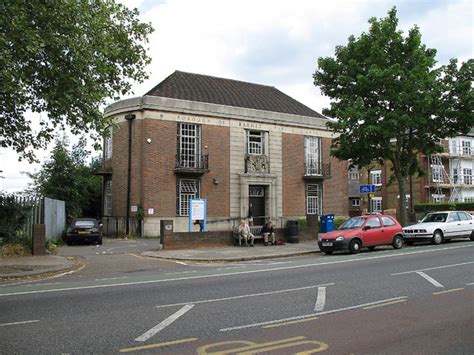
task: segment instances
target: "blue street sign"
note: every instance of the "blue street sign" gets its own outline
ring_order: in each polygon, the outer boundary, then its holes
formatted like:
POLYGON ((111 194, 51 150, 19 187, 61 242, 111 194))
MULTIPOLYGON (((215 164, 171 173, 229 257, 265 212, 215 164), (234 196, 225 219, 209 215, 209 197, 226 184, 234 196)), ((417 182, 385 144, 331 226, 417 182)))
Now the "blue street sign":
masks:
POLYGON ((375 193, 376 191, 376 186, 372 184, 373 185, 360 185, 359 188, 359 192, 362 193, 375 193))

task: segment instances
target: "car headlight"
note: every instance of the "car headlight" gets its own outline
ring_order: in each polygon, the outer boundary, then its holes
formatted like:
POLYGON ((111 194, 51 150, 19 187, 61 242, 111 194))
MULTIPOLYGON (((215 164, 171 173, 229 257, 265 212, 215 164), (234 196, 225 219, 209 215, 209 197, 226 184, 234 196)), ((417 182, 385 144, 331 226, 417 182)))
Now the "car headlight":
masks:
POLYGON ((336 239, 336 241, 342 241, 346 239, 342 236, 338 236, 336 239))

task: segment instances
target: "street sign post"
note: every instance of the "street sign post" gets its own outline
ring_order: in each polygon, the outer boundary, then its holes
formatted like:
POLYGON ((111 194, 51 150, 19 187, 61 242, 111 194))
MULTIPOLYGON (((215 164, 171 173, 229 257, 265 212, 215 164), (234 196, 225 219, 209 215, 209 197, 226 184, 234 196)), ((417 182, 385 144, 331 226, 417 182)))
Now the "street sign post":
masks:
POLYGON ((376 191, 376 186, 372 184, 373 185, 360 185, 359 188, 359 192, 362 193, 375 193, 376 191))

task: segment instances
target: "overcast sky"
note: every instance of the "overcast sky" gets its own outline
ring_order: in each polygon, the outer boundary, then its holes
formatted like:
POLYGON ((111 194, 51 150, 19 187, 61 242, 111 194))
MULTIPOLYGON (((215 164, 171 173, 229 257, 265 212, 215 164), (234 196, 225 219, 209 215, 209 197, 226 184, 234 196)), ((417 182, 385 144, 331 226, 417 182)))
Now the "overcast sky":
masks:
MULTIPOLYGON (((319 89, 313 85, 312 75, 316 71, 317 57, 334 55, 335 45, 345 45, 350 34, 357 36, 368 29, 368 18, 373 17, 384 18, 391 7, 397 6, 400 27, 405 33, 416 24, 420 27, 423 42, 429 47, 437 49, 437 61, 443 65, 452 57, 462 60, 473 58, 474 37, 473 32, 473 0, 424 0, 382 1, 370 0, 336 1, 295 0, 289 1, 267 0, 122 0, 129 7, 135 7, 139 9, 143 21, 151 22, 156 31, 151 35, 149 44, 152 63, 149 67, 150 78, 145 82, 134 87, 134 97, 142 95, 176 70, 228 78, 273 86, 319 112, 329 105, 329 100, 321 95, 319 89)), ((4 178, 0 180, 0 188, 11 192, 25 189, 29 179, 21 172, 38 170, 38 165, 30 165, 25 162, 19 163, 15 153, 6 149, 0 149, 0 169, 4 178)), ((43 159, 47 158, 46 152, 38 152, 38 158, 43 159)))

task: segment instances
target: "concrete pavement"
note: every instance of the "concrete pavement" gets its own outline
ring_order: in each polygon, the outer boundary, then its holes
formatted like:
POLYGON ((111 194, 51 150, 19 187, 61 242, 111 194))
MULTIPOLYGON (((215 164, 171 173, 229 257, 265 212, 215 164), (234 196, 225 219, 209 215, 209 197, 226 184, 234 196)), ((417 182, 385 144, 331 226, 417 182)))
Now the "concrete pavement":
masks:
MULTIPOLYGON (((273 246, 256 245, 255 247, 244 247, 232 246, 217 248, 195 249, 165 250, 155 250, 139 253, 143 256, 167 260, 174 260, 184 262, 235 262, 239 261, 278 258, 310 254, 320 251, 315 241, 306 242, 273 246)), ((5 280, 12 280, 26 278, 36 278, 63 273, 80 269, 83 265, 76 261, 74 257, 52 256, 25 256, 27 257, 9 258, 0 258, 0 281, 5 280)))

